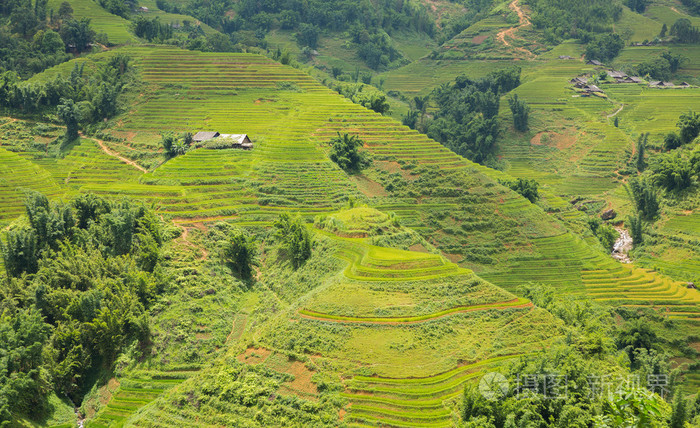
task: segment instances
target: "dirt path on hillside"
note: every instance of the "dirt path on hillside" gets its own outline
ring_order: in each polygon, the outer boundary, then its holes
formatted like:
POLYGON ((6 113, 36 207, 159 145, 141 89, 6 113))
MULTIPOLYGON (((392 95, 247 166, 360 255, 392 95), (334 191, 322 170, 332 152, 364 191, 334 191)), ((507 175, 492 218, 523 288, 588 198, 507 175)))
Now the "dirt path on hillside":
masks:
POLYGON ((505 46, 510 47, 515 50, 524 53, 529 58, 535 58, 534 54, 526 49, 519 47, 514 47, 506 40, 506 36, 516 40, 514 33, 520 29, 531 25, 529 18, 525 14, 518 3, 518 0, 514 0, 509 4, 509 8, 516 12, 519 18, 519 26, 508 28, 497 33, 497 39, 505 46))
POLYGON ((185 246, 191 248, 196 249, 200 251, 202 255, 199 260, 204 260, 208 258, 209 252, 204 248, 198 246, 192 242, 188 239, 189 233, 189 228, 182 226, 180 226, 183 231, 182 235, 180 237, 184 242, 185 246))
POLYGON ((84 137, 82 133, 80 135, 85 138, 90 139, 96 142, 101 149, 108 155, 116 158, 123 162, 132 166, 138 169, 144 173, 148 172, 146 169, 139 165, 135 162, 129 159, 122 156, 108 148, 103 141, 95 138, 88 137, 84 137))
POLYGON ((622 111, 624 107, 624 103, 623 105, 621 105, 619 109, 613 113, 607 116, 608 119, 612 118, 622 111))
POLYGON ((340 323, 370 324, 381 325, 406 325, 427 322, 458 314, 477 311, 490 310, 517 309, 530 308, 534 306, 532 302, 528 302, 518 305, 507 305, 519 299, 514 300, 503 302, 499 305, 480 307, 464 307, 464 309, 435 316, 424 319, 407 321, 392 321, 388 317, 386 321, 380 321, 370 318, 366 320, 359 317, 351 319, 335 319, 323 317, 321 313, 315 313, 319 315, 304 314, 300 312, 299 315, 303 318, 320 321, 340 323))
POLYGON ((3 127, 10 124, 18 121, 18 119, 10 117, 7 119, 9 119, 8 122, 4 123, 5 124, 0 125, 0 127, 3 127))

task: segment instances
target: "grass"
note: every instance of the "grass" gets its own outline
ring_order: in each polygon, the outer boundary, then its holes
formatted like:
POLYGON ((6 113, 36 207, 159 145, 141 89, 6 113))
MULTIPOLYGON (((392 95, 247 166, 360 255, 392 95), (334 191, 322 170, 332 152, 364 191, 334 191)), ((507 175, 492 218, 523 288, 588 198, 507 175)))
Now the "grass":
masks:
MULTIPOLYGON (((106 34, 110 43, 115 44, 124 44, 136 41, 136 37, 131 33, 129 21, 119 16, 110 13, 104 9, 96 2, 92 0, 68 0, 73 9, 73 15, 75 19, 88 18, 91 20, 91 27, 98 33, 102 33, 106 34)), ((53 9, 56 15, 63 0, 48 0, 47 9, 53 9)))
MULTIPOLYGON (((211 360, 206 350, 227 345, 231 354, 250 343, 278 352, 307 357, 319 376, 330 375, 351 395, 350 422, 395 425, 452 425, 455 399, 466 381, 475 380, 484 367, 468 365, 544 347, 561 334, 561 324, 544 309, 518 307, 527 303, 513 294, 523 282, 544 282, 564 293, 587 295, 609 304, 668 308, 685 329, 698 311, 697 292, 651 270, 622 267, 601 251, 588 235, 580 237, 566 225, 580 225, 583 215, 568 204, 569 195, 595 196, 620 190, 611 173, 633 142, 633 129, 645 114, 630 107, 621 113, 621 128, 613 128, 606 117, 617 107, 613 101, 649 97, 661 106, 666 94, 646 93, 645 88, 617 86, 608 90, 611 100, 573 98, 566 80, 591 68, 579 61, 542 60, 523 68, 523 85, 516 91, 534 107, 532 126, 547 131, 551 142, 532 148, 534 133, 519 135, 509 131, 501 149, 513 172, 542 180, 544 200, 560 211, 549 213, 496 183, 504 174, 470 162, 390 118, 352 104, 301 72, 258 55, 191 52, 168 47, 128 47, 114 50, 130 54, 146 84, 139 88, 133 108, 106 124, 106 132, 124 139, 109 146, 125 156, 141 151, 162 164, 145 174, 105 154, 88 139, 68 149, 63 159, 34 158, 40 152, 21 141, 2 146, 8 169, 19 165, 36 173, 35 188, 54 182, 55 198, 68 193, 91 191, 114 197, 128 195, 155 205, 159 213, 192 230, 223 219, 252 231, 269 226, 281 212, 299 213, 306 221, 318 217, 336 226, 316 232, 317 249, 303 268, 292 272, 265 243, 263 277, 247 291, 257 298, 243 313, 238 302, 224 295, 228 282, 209 296, 198 266, 181 268, 173 281, 184 290, 172 304, 164 304, 154 329, 162 359, 149 362, 155 365, 211 360), (255 146, 252 151, 196 149, 166 162, 160 153, 159 132, 207 130, 250 134, 255 146), (327 158, 328 141, 339 132, 357 134, 372 157, 372 165, 351 178, 327 158), (346 210, 349 199, 375 207, 346 210), (196 327, 199 337, 186 334, 196 327)), ((186 424, 195 420, 190 410, 180 408, 170 399, 181 391, 168 391, 141 412, 134 413, 142 404, 135 395, 117 398, 98 424, 129 416, 133 423, 186 424)), ((133 375, 127 388, 163 389, 178 382, 133 375)), ((468 69, 483 74, 506 62, 479 62, 468 69)), ((207 382, 221 366, 194 376, 192 383, 207 382)), ((226 279, 215 252, 205 263, 226 279)), ((666 227, 692 229, 680 219, 666 227)), ((205 416, 212 424, 227 425, 213 415, 205 416)), ((7 205, 20 207, 17 196, 7 205)), ((683 103, 695 102, 691 91, 683 103)), ((501 115, 509 119, 504 100, 501 115)), ((449 72, 461 72, 457 64, 449 72)))

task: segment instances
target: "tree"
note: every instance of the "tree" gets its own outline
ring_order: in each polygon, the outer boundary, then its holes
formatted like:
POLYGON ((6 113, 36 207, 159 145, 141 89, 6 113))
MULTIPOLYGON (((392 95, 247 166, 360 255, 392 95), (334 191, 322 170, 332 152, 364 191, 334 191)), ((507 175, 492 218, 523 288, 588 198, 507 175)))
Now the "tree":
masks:
POLYGON ((299 30, 296 34, 297 43, 301 46, 307 46, 313 49, 318 46, 318 42, 320 30, 316 25, 303 23, 299 26, 299 30))
POLYGON ((0 250, 8 277, 18 277, 23 273, 35 273, 38 269, 38 250, 36 234, 31 230, 12 230, 7 232, 4 243, 0 239, 0 250))
POLYGON ((625 351, 629 357, 633 367, 637 367, 637 355, 636 350, 643 349, 648 351, 652 349, 658 340, 656 333, 647 321, 641 318, 637 318, 629 322, 618 334, 616 340, 618 348, 625 351))
POLYGON ((693 141, 700 133, 700 113, 694 113, 692 110, 687 113, 681 114, 676 126, 679 128, 680 140, 682 144, 687 144, 693 141))
POLYGON ((10 17, 12 31, 26 37, 31 35, 39 23, 39 22, 34 12, 31 8, 15 8, 10 17))
POLYGON ((696 27, 694 27, 689 19, 685 18, 680 18, 673 24, 670 30, 670 35, 675 36, 677 40, 681 43, 695 43, 700 41, 700 30, 696 27))
POLYGON ((275 236, 282 244, 282 247, 286 253, 295 269, 296 269, 311 256, 313 241, 312 235, 299 217, 292 218, 288 213, 282 213, 273 225, 276 229, 275 236))
POLYGON ((224 248, 223 257, 225 261, 240 278, 246 280, 250 279, 252 275, 253 267, 257 265, 257 248, 254 240, 241 230, 234 230, 230 236, 228 242, 224 248))
POLYGON ((646 166, 645 155, 646 147, 649 133, 642 133, 639 137, 636 143, 635 158, 635 164, 638 171, 642 172, 646 166))
POLYGON ((338 165, 339 167, 347 172, 355 172, 360 170, 371 163, 368 156, 365 152, 359 152, 359 147, 363 146, 363 142, 359 139, 357 135, 352 135, 345 133, 341 135, 338 131, 337 137, 330 141, 331 146, 330 159, 338 165))
POLYGON ((670 51, 666 51, 661 54, 661 57, 665 59, 669 64, 671 73, 676 73, 683 63, 687 61, 687 58, 680 54, 674 54, 670 51))
POLYGON ((663 23, 662 28, 660 32, 659 37, 663 38, 664 37, 666 36, 668 29, 667 24, 665 23, 663 23))
POLYGON ((91 20, 88 18, 82 18, 79 20, 72 19, 63 23, 59 31, 60 34, 66 46, 70 48, 72 47, 79 53, 89 48, 89 45, 94 41, 96 33, 90 27, 91 20))
POLYGON ((643 243, 643 220, 641 215, 637 214, 628 218, 628 223, 630 231, 634 246, 636 246, 643 243))
POLYGON ((681 152, 675 151, 670 153, 658 156, 652 166, 652 179, 654 183, 670 191, 675 190, 679 191, 687 188, 692 184, 693 170, 693 166, 688 158, 684 157, 681 152))
POLYGON ((613 33, 609 33, 597 36, 591 41, 587 45, 585 53, 585 57, 590 60, 595 59, 602 61, 609 61, 615 58, 624 47, 624 41, 619 34, 613 33))
POLYGON ((672 406, 672 411, 670 421, 669 428, 684 428, 687 417, 686 401, 683 396, 682 392, 680 390, 676 390, 674 394, 674 398, 672 406))
POLYGON ((681 140, 678 134, 674 132, 669 132, 664 138, 664 147, 666 151, 674 150, 675 149, 681 146, 682 144, 681 140))
POLYGON ((615 116, 614 121, 614 125, 617 129, 619 126, 619 118, 616 116, 615 116))
POLYGON ((69 143, 77 139, 79 135, 78 133, 80 117, 74 101, 71 99, 61 99, 61 103, 57 107, 57 115, 64 123, 66 127, 66 132, 64 136, 64 142, 69 143))
POLYGON ((634 203, 637 210, 642 216, 644 218, 648 220, 654 219, 657 215, 659 210, 659 204, 657 195, 655 190, 651 184, 646 179, 642 178, 632 177, 629 181, 625 188, 630 198, 634 203))
POLYGON ((608 224, 601 224, 595 232, 595 236, 596 235, 603 246, 607 251, 612 251, 614 244, 619 236, 619 235, 615 228, 608 224))
POLYGON ((514 128, 522 133, 528 129, 528 120, 530 108, 524 101, 519 99, 517 94, 514 94, 508 101, 513 117, 514 128))
POLYGON ((651 0, 625 0, 625 4, 632 10, 638 13, 644 13, 646 9, 651 2, 651 0))
POLYGON ((74 10, 73 9, 69 2, 65 1, 63 1, 60 5, 58 11, 58 17, 63 21, 69 20, 72 19, 74 10))
POLYGON ((538 187, 538 183, 533 179, 528 179, 518 178, 514 181, 502 181, 501 184, 503 184, 527 199, 532 203, 535 203, 539 198, 538 187))

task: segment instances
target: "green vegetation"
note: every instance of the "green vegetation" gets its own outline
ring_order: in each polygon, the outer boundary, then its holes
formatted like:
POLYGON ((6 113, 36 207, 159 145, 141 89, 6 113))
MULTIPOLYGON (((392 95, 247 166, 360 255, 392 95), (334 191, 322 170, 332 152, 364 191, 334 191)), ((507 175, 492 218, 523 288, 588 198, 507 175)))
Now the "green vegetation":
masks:
POLYGON ((229 240, 224 249, 223 256, 224 261, 231 266, 232 270, 242 279, 247 280, 252 278, 253 268, 257 263, 257 252, 256 243, 253 238, 247 235, 244 231, 238 230, 234 230, 230 235, 229 240))
MULTIPOLYGON (((40 1, 27 16, 0 11, 1 66, 0 168, 1 248, 0 351, 30 362, 19 364, 11 358, 0 376, 0 413, 11 425, 75 424, 74 406, 91 426, 500 426, 697 425, 699 294, 690 282, 700 283, 697 114, 700 49, 691 41, 698 22, 690 3, 533 1, 330 2, 142 0, 137 3, 105 0, 48 0, 44 19, 40 1), (567 375, 571 386, 566 397, 523 396, 522 388, 504 389, 501 401, 487 401, 474 387, 501 372, 514 387, 529 375, 567 375), (667 376, 667 394, 631 386, 610 397, 589 396, 591 376, 667 376), (192 134, 201 131, 248 135, 253 145, 244 149, 216 140, 193 145, 192 134)), ((552 386, 540 377, 534 386, 552 386)))
POLYGON ((7 277, 2 283, 2 321, 4 334, 3 353, 17 353, 16 363, 6 366, 2 373, 3 423, 21 415, 46 416, 48 395, 52 390, 79 403, 91 386, 90 379, 98 369, 110 368, 122 351, 132 346, 144 350, 150 335, 146 312, 165 285, 167 278, 159 268, 161 245, 171 237, 165 225, 150 210, 128 201, 110 202, 90 194, 81 195, 68 204, 50 203, 43 194, 30 193, 25 204, 28 225, 11 227, 1 248, 7 277))
POLYGON ((348 172, 358 171, 370 163, 370 159, 366 153, 359 150, 359 147, 363 146, 363 142, 355 135, 350 135, 346 133, 342 135, 338 132, 337 137, 330 141, 331 150, 329 157, 334 162, 342 169, 348 172))
MULTIPOLYGON (((466 76, 459 76, 453 84, 440 86, 432 96, 439 107, 434 120, 425 125, 427 135, 441 142, 447 147, 459 154, 475 162, 484 163, 492 159, 494 145, 500 133, 499 123, 496 116, 499 109, 500 95, 518 86, 520 79, 520 68, 513 68, 494 72, 482 79, 474 80, 466 76)), ((526 108, 519 104, 517 117, 519 125, 523 120, 526 108)))

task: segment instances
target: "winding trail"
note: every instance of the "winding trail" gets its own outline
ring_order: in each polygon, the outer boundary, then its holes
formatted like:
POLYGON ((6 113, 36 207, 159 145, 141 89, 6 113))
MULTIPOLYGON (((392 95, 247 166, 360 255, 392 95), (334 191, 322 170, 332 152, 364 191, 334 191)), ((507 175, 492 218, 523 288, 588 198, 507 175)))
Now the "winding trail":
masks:
POLYGON ((526 49, 519 47, 514 47, 506 40, 506 36, 516 40, 514 33, 520 29, 531 25, 530 21, 518 4, 518 0, 514 0, 509 4, 509 8, 516 12, 519 18, 519 26, 509 28, 498 32, 496 37, 504 46, 513 48, 515 50, 523 53, 530 58, 535 58, 534 54, 526 49))
POLYGON ((108 148, 104 142, 104 141, 94 138, 90 137, 86 137, 81 133, 81 137, 95 141, 102 150, 108 155, 116 158, 125 163, 134 167, 144 173, 148 173, 148 170, 144 168, 135 162, 129 159, 122 156, 108 148))
POLYGON ((624 107, 624 104, 622 104, 618 110, 611 114, 606 116, 608 119, 612 118, 622 111, 624 107))
POLYGON ((432 314, 402 317, 357 317, 333 315, 323 313, 304 309, 298 311, 299 315, 303 318, 320 321, 343 323, 374 324, 385 325, 403 325, 420 323, 434 320, 457 314, 485 310, 519 309, 535 307, 528 299, 517 298, 507 301, 488 304, 467 306, 461 306, 449 309, 432 314))
POLYGON ((195 249, 199 250, 202 254, 199 260, 204 260, 208 258, 209 252, 204 247, 200 247, 195 244, 188 239, 189 232, 189 228, 182 226, 179 227, 184 230, 180 237, 184 242, 185 246, 195 249))

